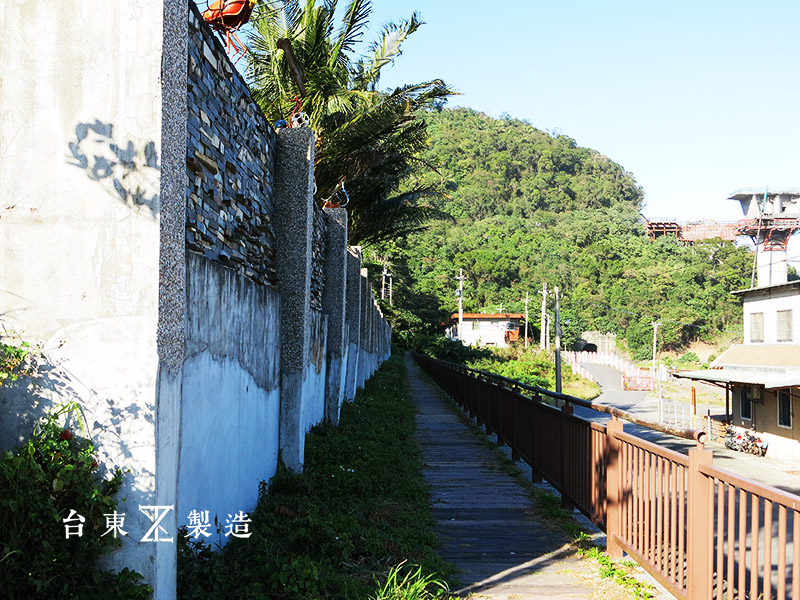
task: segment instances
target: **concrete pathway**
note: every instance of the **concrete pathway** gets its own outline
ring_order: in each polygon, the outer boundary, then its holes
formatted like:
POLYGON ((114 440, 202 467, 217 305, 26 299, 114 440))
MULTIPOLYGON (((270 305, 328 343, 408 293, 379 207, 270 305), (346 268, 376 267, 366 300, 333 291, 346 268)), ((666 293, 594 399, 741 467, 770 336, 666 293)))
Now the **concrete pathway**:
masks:
POLYGON ((533 513, 532 502, 525 490, 513 477, 504 473, 496 456, 473 435, 451 407, 451 403, 407 354, 407 362, 412 393, 418 408, 416 439, 422 450, 425 478, 430 488, 439 539, 441 543, 440 556, 458 567, 459 595, 498 600, 593 598, 597 589, 597 569, 592 561, 577 558, 569 545, 566 535, 542 523, 533 513))

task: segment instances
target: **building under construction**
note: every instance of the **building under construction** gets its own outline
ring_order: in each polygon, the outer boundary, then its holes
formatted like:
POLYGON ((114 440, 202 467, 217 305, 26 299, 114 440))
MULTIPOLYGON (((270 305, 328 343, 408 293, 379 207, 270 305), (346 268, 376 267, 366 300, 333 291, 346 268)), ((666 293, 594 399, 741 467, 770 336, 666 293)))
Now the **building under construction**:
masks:
POLYGON ((690 243, 700 240, 716 238, 732 241, 740 234, 737 232, 738 222, 719 222, 711 220, 705 220, 697 222, 679 222, 675 220, 663 219, 645 221, 645 228, 651 240, 666 235, 671 235, 683 242, 690 243))
POLYGON ((691 243, 700 240, 716 238, 732 241, 739 236, 746 236, 752 239, 759 249, 760 261, 767 261, 775 264, 776 268, 786 269, 786 250, 790 237, 800 229, 800 190, 796 189, 775 190, 745 188, 733 192, 728 199, 740 202, 745 218, 734 222, 720 222, 709 220, 694 222, 681 222, 669 219, 660 219, 646 220, 645 229, 651 240, 666 235, 672 235, 682 242, 691 243))

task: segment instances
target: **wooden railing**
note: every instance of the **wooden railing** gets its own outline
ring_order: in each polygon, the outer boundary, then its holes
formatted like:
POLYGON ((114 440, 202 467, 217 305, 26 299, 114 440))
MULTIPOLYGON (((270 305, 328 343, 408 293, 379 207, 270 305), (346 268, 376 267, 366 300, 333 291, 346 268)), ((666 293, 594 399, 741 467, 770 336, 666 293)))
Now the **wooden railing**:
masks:
POLYGON ((607 553, 617 559, 627 553, 677 597, 691 600, 800 599, 800 497, 769 487, 714 466, 711 451, 704 448, 704 432, 650 424, 624 411, 561 394, 488 373, 416 355, 417 362, 443 390, 502 443, 510 446, 513 458, 527 461, 536 480, 543 477, 561 494, 563 504, 576 506, 607 533, 607 553), (621 419, 695 441, 696 446, 684 455, 625 432, 621 419), (573 406, 581 406, 609 414, 612 418, 603 425, 575 416, 573 406))

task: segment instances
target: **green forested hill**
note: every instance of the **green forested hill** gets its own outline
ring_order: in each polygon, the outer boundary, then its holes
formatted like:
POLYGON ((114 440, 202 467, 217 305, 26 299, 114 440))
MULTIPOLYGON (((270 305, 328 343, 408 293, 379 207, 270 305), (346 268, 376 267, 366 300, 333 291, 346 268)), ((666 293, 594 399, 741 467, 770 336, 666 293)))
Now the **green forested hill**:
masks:
POLYGON ((559 213, 590 208, 609 208, 619 206, 639 208, 643 194, 634 181, 622 168, 594 150, 578 147, 572 139, 564 135, 554 137, 533 127, 528 123, 510 118, 494 119, 468 109, 456 109, 431 113, 427 120, 433 144, 427 157, 439 165, 452 197, 446 205, 448 212, 457 218, 481 219, 496 215, 533 217, 540 209, 559 213))
POLYGON ((579 147, 565 135, 553 136, 517 119, 495 119, 467 109, 435 111, 428 116, 432 140, 424 159, 438 165, 438 177, 444 179, 449 197, 440 199, 437 207, 453 216, 452 222, 434 222, 428 229, 403 241, 371 249, 374 258, 388 257, 396 276, 396 314, 398 330, 437 326, 458 307, 455 292, 459 267, 466 273, 464 308, 469 311, 505 309, 521 312, 526 290, 531 294, 531 323, 538 323, 542 283, 562 288, 567 342, 586 329, 614 331, 626 341, 635 355, 646 356, 652 342, 651 320, 661 319, 660 348, 677 349, 694 339, 711 339, 723 331, 740 329, 741 305, 728 292, 748 286, 753 254, 728 242, 716 240, 684 246, 669 237, 650 242, 644 234, 640 212, 644 195, 631 174, 595 150, 579 147))

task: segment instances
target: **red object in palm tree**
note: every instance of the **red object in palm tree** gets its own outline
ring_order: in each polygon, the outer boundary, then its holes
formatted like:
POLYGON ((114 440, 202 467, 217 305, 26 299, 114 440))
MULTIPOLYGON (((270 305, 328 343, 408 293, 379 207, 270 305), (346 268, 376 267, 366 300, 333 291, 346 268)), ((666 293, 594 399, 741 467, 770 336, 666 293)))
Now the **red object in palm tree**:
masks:
POLYGON ((236 55, 241 52, 242 56, 246 50, 244 45, 235 34, 237 30, 249 21, 255 5, 255 0, 215 0, 202 14, 205 21, 213 28, 219 32, 225 34, 227 44, 226 51, 233 47, 236 55))

